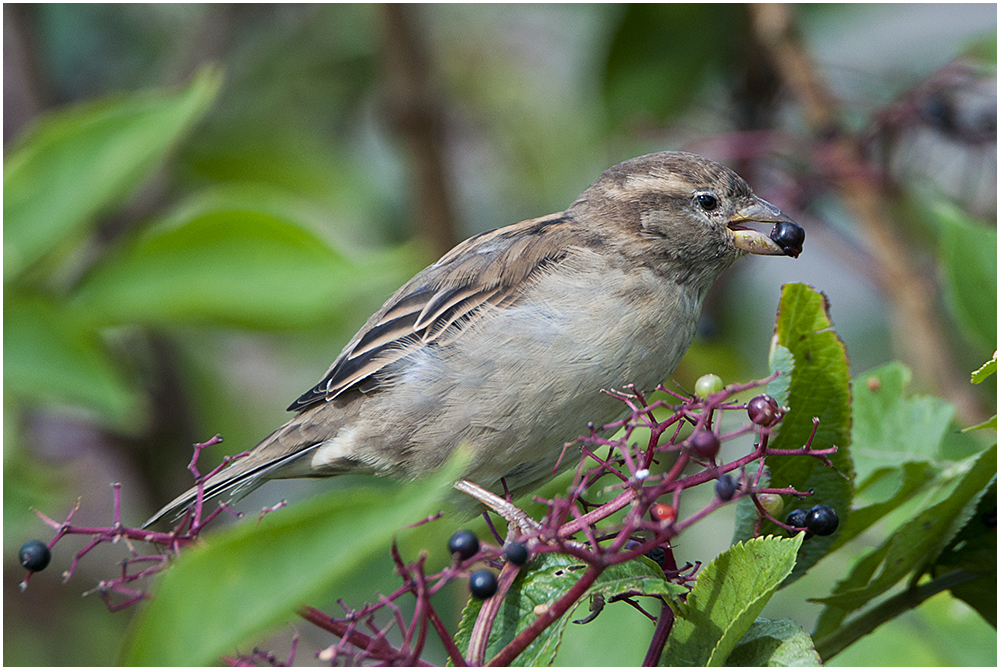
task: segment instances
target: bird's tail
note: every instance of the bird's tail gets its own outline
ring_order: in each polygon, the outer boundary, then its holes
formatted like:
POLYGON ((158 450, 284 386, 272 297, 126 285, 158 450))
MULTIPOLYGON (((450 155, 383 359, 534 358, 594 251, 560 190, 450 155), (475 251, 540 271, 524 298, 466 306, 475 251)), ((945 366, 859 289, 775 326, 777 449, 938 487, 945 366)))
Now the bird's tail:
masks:
POLYGON ((146 528, 165 518, 176 521, 197 499, 200 486, 202 493, 202 503, 206 502, 213 498, 229 494, 229 501, 238 501, 270 479, 280 478, 280 470, 291 462, 300 458, 315 446, 303 450, 294 452, 282 458, 262 462, 252 453, 243 459, 238 460, 202 483, 191 488, 167 504, 140 526, 146 528))

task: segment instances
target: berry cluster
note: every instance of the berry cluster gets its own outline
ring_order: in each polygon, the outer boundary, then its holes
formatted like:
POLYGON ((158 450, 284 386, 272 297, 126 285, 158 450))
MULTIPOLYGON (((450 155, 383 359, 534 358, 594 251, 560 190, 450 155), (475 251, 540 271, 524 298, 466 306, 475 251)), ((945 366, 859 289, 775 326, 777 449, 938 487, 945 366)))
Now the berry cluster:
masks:
POLYGON ((839 524, 839 519, 835 510, 827 505, 821 504, 812 507, 808 510, 796 509, 789 513, 786 519, 786 524, 798 530, 806 530, 806 540, 814 535, 825 536, 830 535, 835 532, 839 524))
MULTIPOLYGON (((511 503, 466 481, 455 485, 507 519, 509 528, 517 528, 517 541, 503 542, 493 530, 497 545, 481 543, 474 533, 462 528, 451 536, 446 546, 453 559, 450 566, 434 575, 424 574, 424 557, 407 565, 393 545, 391 554, 404 585, 370 604, 336 618, 305 605, 299 612, 306 620, 340 638, 334 654, 347 655, 352 663, 370 660, 401 665, 416 665, 426 631, 435 630, 454 663, 509 665, 553 621, 564 615, 585 596, 606 568, 645 556, 660 566, 667 580, 688 588, 700 564, 677 566, 671 545, 675 537, 722 506, 745 497, 758 509, 757 532, 764 518, 794 532, 805 530, 808 536, 832 534, 837 528, 837 515, 831 507, 822 504, 790 513, 784 523, 778 521, 784 498, 806 498, 813 493, 766 486, 764 459, 771 455, 815 457, 831 465, 828 457, 836 448, 812 448, 813 434, 800 449, 769 449, 768 438, 778 428, 787 410, 768 395, 758 395, 744 405, 732 399, 736 394, 768 383, 773 377, 749 384, 725 386, 716 375, 707 375, 697 382, 694 396, 683 397, 661 386, 657 389, 680 399, 680 403, 649 402, 633 387, 613 394, 631 410, 627 419, 603 426, 589 425, 589 433, 575 441, 583 455, 567 496, 545 501, 549 509, 541 521, 533 520, 511 503), (546 606, 546 616, 519 633, 492 660, 485 657, 487 641, 501 602, 520 570, 532 557, 545 553, 569 554, 581 564, 576 583, 546 606), (448 582, 467 577, 471 597, 483 601, 467 652, 459 652, 430 600, 448 582), (390 644, 383 631, 372 637, 357 629, 379 611, 391 611, 405 641, 400 647, 390 644), (715 495, 705 507, 683 517, 680 513, 684 490, 713 482, 715 495), (751 424, 730 432, 721 432, 716 416, 730 410, 744 410, 751 424), (721 445, 745 434, 754 437, 752 449, 732 461, 725 459, 721 445), (418 599, 411 623, 402 621, 396 601, 407 594, 418 599), (583 498, 587 491, 617 491, 610 501, 595 506, 583 498), (637 429, 648 430, 648 441, 633 439, 637 429), (607 456, 597 456, 598 448, 607 448, 607 456), (604 438, 621 430, 618 438, 604 438)), ((85 553, 99 544, 125 538, 133 554, 126 564, 156 564, 102 584, 102 598, 113 592, 128 598, 114 610, 150 596, 132 588, 132 583, 167 567, 171 556, 190 543, 225 506, 202 518, 201 499, 169 534, 129 528, 120 523, 120 487, 115 487, 115 522, 105 529, 71 526, 72 512, 62 524, 38 514, 58 534, 48 545, 35 539, 22 546, 18 559, 31 573, 44 569, 51 559, 51 547, 66 534, 92 535, 92 542, 74 557, 68 576, 85 553), (167 547, 161 555, 139 556, 131 546, 141 542, 167 547)), ((630 595, 621 599, 659 623, 648 657, 656 660, 669 632, 669 619, 648 614, 630 595)), ((198 481, 203 481, 194 466, 201 449, 212 442, 197 446, 190 468, 198 481)), ((596 618, 604 604, 604 599, 580 624, 596 618)))

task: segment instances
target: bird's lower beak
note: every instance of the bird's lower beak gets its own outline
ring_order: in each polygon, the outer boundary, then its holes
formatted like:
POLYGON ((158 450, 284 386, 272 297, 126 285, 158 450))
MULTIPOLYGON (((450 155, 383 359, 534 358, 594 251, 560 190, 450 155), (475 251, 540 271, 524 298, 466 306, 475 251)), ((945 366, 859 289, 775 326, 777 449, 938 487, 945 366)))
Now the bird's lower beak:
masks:
POLYGON ((733 235, 735 247, 751 253, 762 255, 785 255, 796 257, 801 253, 805 235, 804 230, 778 208, 756 197, 751 204, 737 211, 728 224, 733 235), (745 227, 744 223, 769 223, 773 225, 769 234, 745 227))

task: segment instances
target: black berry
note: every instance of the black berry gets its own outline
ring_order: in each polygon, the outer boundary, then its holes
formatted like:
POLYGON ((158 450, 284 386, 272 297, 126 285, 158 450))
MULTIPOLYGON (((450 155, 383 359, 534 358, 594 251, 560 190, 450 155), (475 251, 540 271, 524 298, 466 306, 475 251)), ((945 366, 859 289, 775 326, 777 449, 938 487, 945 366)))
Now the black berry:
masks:
POLYGON ((805 521, 805 525, 809 531, 817 535, 824 536, 832 534, 837 528, 839 524, 838 516, 834 509, 827 505, 818 505, 811 508, 808 512, 805 521))
POLYGON ((496 578, 492 572, 488 570, 477 570, 470 575, 469 586, 471 595, 477 599, 484 600, 492 596, 496 593, 498 586, 496 578))
POLYGON ((657 546, 644 554, 661 568, 663 567, 666 556, 665 550, 661 547, 657 546))
POLYGON ((528 561, 529 555, 528 549, 524 544, 514 541, 508 543, 504 550, 504 554, 509 563, 519 566, 523 566, 528 561))
POLYGON ((720 500, 725 501, 731 500, 735 493, 737 488, 737 485, 734 479, 728 474, 723 474, 717 481, 715 485, 715 490, 716 494, 720 500))
POLYGON ((805 528, 806 526, 807 511, 802 509, 795 509, 788 514, 785 521, 787 525, 797 528, 805 528))
POLYGON ((692 435, 690 439, 690 444, 693 452, 698 456, 705 459, 714 459, 719 452, 720 444, 718 437, 710 430, 699 430, 692 435))
POLYGON ((457 554, 460 560, 465 560, 476 554, 479 550, 479 541, 475 534, 467 530, 463 529, 455 532, 449 540, 448 545, 449 552, 453 554, 457 554))
POLYGON ((46 544, 38 540, 30 540, 22 545, 19 552, 19 560, 21 565, 29 571, 36 572, 43 570, 49 565, 51 558, 51 552, 46 544))
POLYGON ((786 221, 780 221, 774 225, 770 234, 770 238, 789 256, 796 257, 801 253, 805 237, 804 229, 800 226, 792 222, 786 221))
POLYGON ((767 395, 760 395, 750 400, 747 407, 748 417, 754 423, 761 426, 768 427, 774 425, 780 417, 778 404, 774 399, 767 395))

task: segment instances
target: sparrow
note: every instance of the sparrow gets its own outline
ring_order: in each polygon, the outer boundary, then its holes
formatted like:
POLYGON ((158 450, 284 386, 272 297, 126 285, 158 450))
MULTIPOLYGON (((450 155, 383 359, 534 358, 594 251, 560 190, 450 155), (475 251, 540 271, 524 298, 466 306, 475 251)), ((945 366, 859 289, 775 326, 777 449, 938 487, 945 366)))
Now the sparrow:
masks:
MULTIPOLYGON (((778 208, 755 196, 748 184, 732 170, 695 154, 667 151, 633 158, 608 169, 564 211, 482 233, 461 243, 394 293, 343 349, 321 380, 287 408, 297 414, 238 460, 203 483, 205 499, 223 494, 241 496, 271 479, 333 476, 358 472, 411 480, 441 465, 458 445, 471 445, 472 457, 462 478, 496 492, 507 490, 514 499, 536 488, 576 460, 560 457, 565 443, 587 432, 588 421, 602 426, 624 412, 620 402, 603 390, 631 385, 649 390, 669 377, 693 340, 705 296, 720 274, 745 254, 799 256, 805 232, 778 208), (770 235, 749 226, 754 223, 771 225, 770 235)), ((194 487, 163 507, 145 525, 181 512, 197 498, 194 487)))

